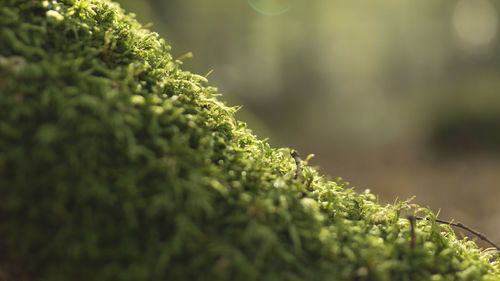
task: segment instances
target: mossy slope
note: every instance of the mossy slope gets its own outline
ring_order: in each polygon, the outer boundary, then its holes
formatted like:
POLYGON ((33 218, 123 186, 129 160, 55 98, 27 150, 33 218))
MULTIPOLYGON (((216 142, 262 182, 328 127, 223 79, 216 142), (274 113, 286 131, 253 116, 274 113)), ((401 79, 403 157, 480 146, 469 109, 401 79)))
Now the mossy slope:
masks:
POLYGON ((325 180, 311 167, 305 166, 302 177, 294 180, 295 164, 288 149, 274 149, 254 136, 244 124, 233 117, 235 110, 216 100, 217 90, 207 85, 206 78, 182 70, 168 52, 169 48, 156 34, 147 30, 112 2, 92 0, 39 1, 0 0, 0 280, 500 280, 500 269, 471 242, 458 241, 450 229, 444 232, 427 210, 429 221, 417 221, 415 245, 411 245, 410 224, 399 214, 409 205, 400 203, 383 207, 376 203, 373 195, 367 192, 359 194, 339 183, 325 180))

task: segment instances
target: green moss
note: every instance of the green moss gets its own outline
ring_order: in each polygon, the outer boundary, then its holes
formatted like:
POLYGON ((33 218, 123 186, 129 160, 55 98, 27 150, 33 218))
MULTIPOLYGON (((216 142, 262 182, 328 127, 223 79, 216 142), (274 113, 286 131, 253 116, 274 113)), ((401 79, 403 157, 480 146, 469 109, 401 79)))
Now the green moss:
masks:
POLYGON ((179 69, 180 62, 172 59, 167 45, 154 33, 147 30, 112 2, 93 0, 40 1, 0 0, 0 280, 365 280, 500 280, 500 269, 471 242, 459 241, 449 228, 443 229, 433 221, 434 215, 423 208, 430 221, 417 221, 415 247, 411 246, 410 223, 400 214, 411 207, 404 202, 386 206, 377 204, 373 195, 367 192, 359 194, 339 182, 325 180, 313 167, 304 166, 302 177, 294 179, 296 166, 288 148, 275 149, 253 135, 246 125, 232 117, 237 108, 228 107, 216 99, 217 89, 208 85, 205 78, 179 69))

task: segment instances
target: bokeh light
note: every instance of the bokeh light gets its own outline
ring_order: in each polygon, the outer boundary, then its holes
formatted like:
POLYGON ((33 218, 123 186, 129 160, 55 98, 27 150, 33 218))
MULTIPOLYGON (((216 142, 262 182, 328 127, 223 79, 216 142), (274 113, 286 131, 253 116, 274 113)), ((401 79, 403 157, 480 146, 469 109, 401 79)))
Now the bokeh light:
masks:
POLYGON ((257 12, 264 15, 279 15, 283 14, 289 10, 290 8, 290 0, 248 0, 248 5, 257 12))
POLYGON ((453 24, 455 31, 459 37, 467 47, 480 47, 488 45, 492 42, 496 35, 498 22, 498 14, 489 0, 459 0, 455 8, 453 14, 453 24))

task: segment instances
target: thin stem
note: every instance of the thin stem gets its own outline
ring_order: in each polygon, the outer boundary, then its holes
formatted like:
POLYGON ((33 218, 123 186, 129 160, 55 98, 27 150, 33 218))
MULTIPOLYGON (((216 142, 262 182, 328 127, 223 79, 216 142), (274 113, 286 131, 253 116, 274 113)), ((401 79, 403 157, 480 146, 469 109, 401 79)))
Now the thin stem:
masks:
POLYGON ((409 215, 407 219, 409 220, 411 228, 411 248, 414 248, 415 246, 416 235, 415 234, 415 220, 416 218, 417 217, 409 215))
POLYGON ((302 170, 301 165, 301 161, 299 153, 295 150, 292 150, 291 153, 291 155, 294 159, 297 167, 295 177, 294 175, 294 179, 297 179, 301 173, 302 170))

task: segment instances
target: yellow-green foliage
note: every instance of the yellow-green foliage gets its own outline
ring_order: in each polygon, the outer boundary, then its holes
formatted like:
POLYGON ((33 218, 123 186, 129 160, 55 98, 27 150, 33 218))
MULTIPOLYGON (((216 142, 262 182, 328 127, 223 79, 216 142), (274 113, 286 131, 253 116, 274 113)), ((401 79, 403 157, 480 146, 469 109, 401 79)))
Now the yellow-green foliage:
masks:
POLYGON ((429 220, 417 221, 415 244, 413 248, 409 221, 399 215, 410 206, 405 202, 381 207, 369 192, 359 194, 337 182, 325 180, 315 169, 305 165, 301 177, 294 179, 296 166, 288 148, 274 149, 254 136, 244 123, 232 117, 237 108, 228 107, 216 99, 217 90, 209 85, 204 77, 181 70, 179 61, 173 60, 164 41, 144 28, 115 4, 105 0, 0 0, 0 280, 239 280, 500 280, 500 269, 471 242, 459 241, 450 230, 435 223, 433 214, 422 208, 429 220))

